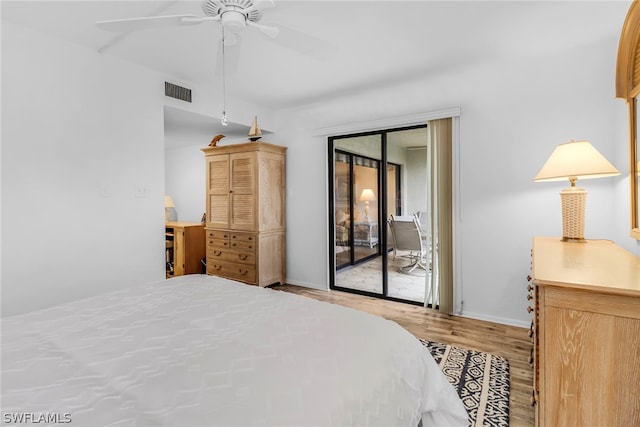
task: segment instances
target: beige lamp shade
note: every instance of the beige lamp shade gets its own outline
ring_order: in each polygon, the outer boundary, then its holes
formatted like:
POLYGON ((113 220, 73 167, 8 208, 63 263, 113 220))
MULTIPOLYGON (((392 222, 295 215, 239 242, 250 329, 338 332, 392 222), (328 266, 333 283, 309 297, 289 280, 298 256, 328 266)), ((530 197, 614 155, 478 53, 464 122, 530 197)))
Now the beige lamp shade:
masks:
POLYGON ((366 189, 363 190, 360 196, 359 200, 362 201, 375 201, 376 199, 375 195, 372 189, 366 189))
POLYGON ((559 181, 570 178, 583 179, 588 179, 613 176, 620 174, 619 170, 614 167, 589 141, 572 141, 570 142, 558 145, 542 168, 533 180, 537 182, 548 181, 559 181))
POLYGON ((621 174, 601 153, 587 141, 573 141, 558 145, 534 179, 535 182, 570 180, 571 186, 561 191, 563 241, 574 242, 585 242, 584 233, 586 202, 587 191, 581 188, 577 188, 575 184, 578 179, 587 179, 613 176, 621 174))

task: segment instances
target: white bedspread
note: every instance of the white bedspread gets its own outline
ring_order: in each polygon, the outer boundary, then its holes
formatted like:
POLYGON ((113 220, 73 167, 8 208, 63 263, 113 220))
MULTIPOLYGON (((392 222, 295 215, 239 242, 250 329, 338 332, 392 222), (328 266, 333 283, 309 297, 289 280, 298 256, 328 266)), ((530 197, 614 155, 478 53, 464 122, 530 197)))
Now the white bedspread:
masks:
POLYGON ((254 426, 416 426, 422 417, 423 425, 467 425, 467 414, 457 395, 422 344, 396 323, 359 311, 279 291, 258 288, 215 277, 195 275, 138 286, 2 320, 2 422, 27 413, 34 418, 55 416, 76 426, 134 425, 139 426, 187 425, 254 426))

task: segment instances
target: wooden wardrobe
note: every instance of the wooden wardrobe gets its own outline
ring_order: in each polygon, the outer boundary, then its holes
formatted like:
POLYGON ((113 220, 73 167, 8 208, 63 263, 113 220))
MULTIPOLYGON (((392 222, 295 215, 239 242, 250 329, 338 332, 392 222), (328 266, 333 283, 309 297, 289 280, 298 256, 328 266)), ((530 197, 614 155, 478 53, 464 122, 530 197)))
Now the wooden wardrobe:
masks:
POLYGON ((204 148, 206 167, 206 242, 207 274, 229 278, 253 285, 266 286, 277 283, 285 284, 285 159, 286 147, 279 146, 264 142, 248 142, 237 144, 204 148))

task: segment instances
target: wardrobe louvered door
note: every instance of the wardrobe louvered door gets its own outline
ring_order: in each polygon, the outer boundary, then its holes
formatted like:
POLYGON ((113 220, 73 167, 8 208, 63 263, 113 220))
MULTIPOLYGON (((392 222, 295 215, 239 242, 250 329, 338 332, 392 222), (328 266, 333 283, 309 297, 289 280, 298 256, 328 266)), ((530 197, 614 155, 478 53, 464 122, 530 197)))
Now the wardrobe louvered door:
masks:
POLYGON ((207 227, 228 228, 229 224, 230 190, 229 185, 229 155, 225 154, 207 157, 207 206, 206 223, 207 227))
POLYGON ((230 155, 230 177, 231 183, 230 187, 231 209, 229 213, 230 224, 230 228, 236 230, 254 230, 256 226, 256 212, 257 208, 255 191, 256 187, 255 166, 255 152, 239 153, 230 155))

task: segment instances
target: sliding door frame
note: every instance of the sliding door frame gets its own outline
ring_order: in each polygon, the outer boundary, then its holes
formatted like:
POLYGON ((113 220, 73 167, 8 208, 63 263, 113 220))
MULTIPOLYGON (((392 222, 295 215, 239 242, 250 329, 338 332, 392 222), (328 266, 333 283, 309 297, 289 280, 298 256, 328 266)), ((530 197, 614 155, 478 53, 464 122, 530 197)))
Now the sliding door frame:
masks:
MULTIPOLYGON (((388 217, 387 188, 387 168, 389 163, 387 159, 387 133, 428 127, 426 122, 419 124, 374 130, 370 131, 330 136, 328 138, 328 183, 329 195, 328 199, 329 243, 329 286, 330 290, 336 290, 420 306, 424 306, 424 301, 414 301, 388 296, 388 245, 386 221, 388 217), (378 229, 379 235, 380 255, 382 259, 382 293, 373 292, 336 286, 335 237, 335 201, 334 197, 335 187, 335 140, 365 136, 377 135, 381 135, 380 163, 378 171, 378 216, 380 220, 378 229)), ((353 240, 354 222, 350 221, 350 240, 353 240)), ((353 196, 353 188, 349 188, 350 200, 353 196)), ((353 175, 353 167, 351 163, 349 172, 353 175)), ((395 186, 402 187, 398 181, 395 186)), ((353 263, 354 257, 352 252, 351 257, 353 263)))

